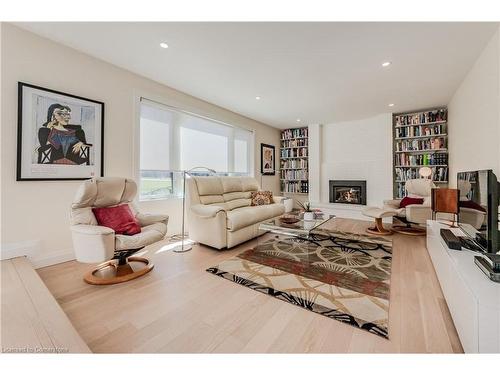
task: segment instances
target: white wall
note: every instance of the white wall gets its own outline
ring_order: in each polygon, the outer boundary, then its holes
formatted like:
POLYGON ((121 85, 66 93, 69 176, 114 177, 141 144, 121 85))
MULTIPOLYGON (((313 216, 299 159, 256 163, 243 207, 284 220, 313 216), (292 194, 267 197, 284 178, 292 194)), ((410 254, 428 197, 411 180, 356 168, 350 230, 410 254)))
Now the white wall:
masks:
MULTIPOLYGON (((274 144, 279 149, 280 130, 276 129, 203 101, 36 35, 4 22, 1 26, 1 166, 2 170, 1 193, 1 239, 2 251, 30 247, 36 263, 43 264, 70 258, 72 254, 69 226, 69 208, 80 181, 16 182, 17 88, 17 82, 21 81, 105 102, 105 133, 104 168, 106 176, 135 177, 136 157, 134 153, 137 116, 134 100, 139 95, 146 95, 170 105, 255 131, 255 146, 254 159, 255 175, 260 183, 260 143, 274 144)), ((141 203, 142 209, 154 212, 167 212, 171 217, 169 232, 180 232, 180 200, 141 203)), ((263 188, 279 194, 279 175, 263 177, 263 188)))
POLYGON ((491 169, 500 177, 500 43, 499 32, 497 31, 480 55, 456 91, 448 106, 449 120, 449 165, 450 187, 456 187, 456 173, 462 171, 484 169, 491 169))
MULTIPOLYGON (((327 204, 329 200, 329 180, 337 179, 344 180, 367 180, 367 205, 381 206, 383 200, 392 198, 392 116, 389 112, 366 119, 323 125, 321 136, 322 140, 320 188, 320 204, 327 204)), ((350 211, 356 209, 347 205, 337 205, 337 208, 350 211)), ((358 213, 348 217, 363 218, 359 213, 360 207, 357 207, 358 213)), ((343 212, 344 217, 348 216, 348 212, 343 212)))
POLYGON ((309 189, 308 200, 311 202, 321 202, 321 187, 322 183, 321 178, 322 144, 322 138, 323 126, 319 124, 312 124, 308 126, 308 137, 309 135, 308 144, 309 182, 309 189))

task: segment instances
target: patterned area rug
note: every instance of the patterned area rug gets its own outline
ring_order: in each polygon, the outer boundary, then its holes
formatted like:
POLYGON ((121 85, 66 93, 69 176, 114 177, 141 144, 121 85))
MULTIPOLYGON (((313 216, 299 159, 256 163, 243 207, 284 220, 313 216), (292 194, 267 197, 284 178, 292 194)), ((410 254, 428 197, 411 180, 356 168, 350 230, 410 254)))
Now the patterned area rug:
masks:
POLYGON ((273 239, 264 242, 253 248, 206 270, 218 276, 309 310, 368 331, 388 339, 388 321, 390 280, 392 255, 392 240, 382 237, 359 235, 329 230, 318 230, 307 240, 293 238, 273 239))

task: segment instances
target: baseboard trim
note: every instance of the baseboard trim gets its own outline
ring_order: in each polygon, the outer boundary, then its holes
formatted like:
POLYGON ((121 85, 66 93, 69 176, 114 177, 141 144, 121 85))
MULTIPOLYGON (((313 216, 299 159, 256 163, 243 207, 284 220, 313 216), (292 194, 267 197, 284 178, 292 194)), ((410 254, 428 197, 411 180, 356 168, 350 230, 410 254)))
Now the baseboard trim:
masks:
POLYGON ((43 256, 28 257, 34 268, 36 269, 53 265, 70 261, 75 260, 75 256, 72 249, 67 249, 53 252, 42 255, 43 256))
POLYGON ((2 245, 0 253, 0 259, 5 260, 20 257, 27 257, 28 259, 35 269, 70 261, 75 259, 73 249, 64 249, 46 253, 42 253, 41 240, 33 240, 31 241, 24 241, 15 243, 11 243, 2 245))
POLYGON ((0 255, 0 259, 3 260, 10 259, 23 256, 30 257, 34 254, 41 248, 39 240, 34 240, 30 241, 24 241, 15 243, 3 244, 1 248, 0 255))

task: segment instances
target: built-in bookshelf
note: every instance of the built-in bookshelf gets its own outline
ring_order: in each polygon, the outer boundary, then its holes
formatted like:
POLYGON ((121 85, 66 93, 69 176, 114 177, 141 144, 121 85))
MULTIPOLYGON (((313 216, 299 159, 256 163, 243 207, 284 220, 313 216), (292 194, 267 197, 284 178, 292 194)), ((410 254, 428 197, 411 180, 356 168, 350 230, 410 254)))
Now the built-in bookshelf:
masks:
POLYGON ((447 111, 446 107, 414 112, 393 114, 393 198, 402 198, 405 194, 404 186, 407 180, 420 178, 419 169, 424 166, 431 168, 433 181, 439 186, 446 187, 448 182, 448 132, 447 111))
POLYGON ((281 132, 280 153, 280 178, 281 192, 285 194, 308 194, 309 190, 308 145, 308 127, 300 128, 286 129, 281 132))

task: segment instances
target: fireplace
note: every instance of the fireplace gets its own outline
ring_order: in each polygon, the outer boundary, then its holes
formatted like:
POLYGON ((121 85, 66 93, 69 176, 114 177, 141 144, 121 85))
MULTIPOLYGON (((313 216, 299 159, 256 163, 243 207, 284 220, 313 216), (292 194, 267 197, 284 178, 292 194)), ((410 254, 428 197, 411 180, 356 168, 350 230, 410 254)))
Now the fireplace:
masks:
POLYGON ((338 203, 349 204, 366 205, 366 181, 362 180, 329 180, 329 197, 330 203, 338 203))

